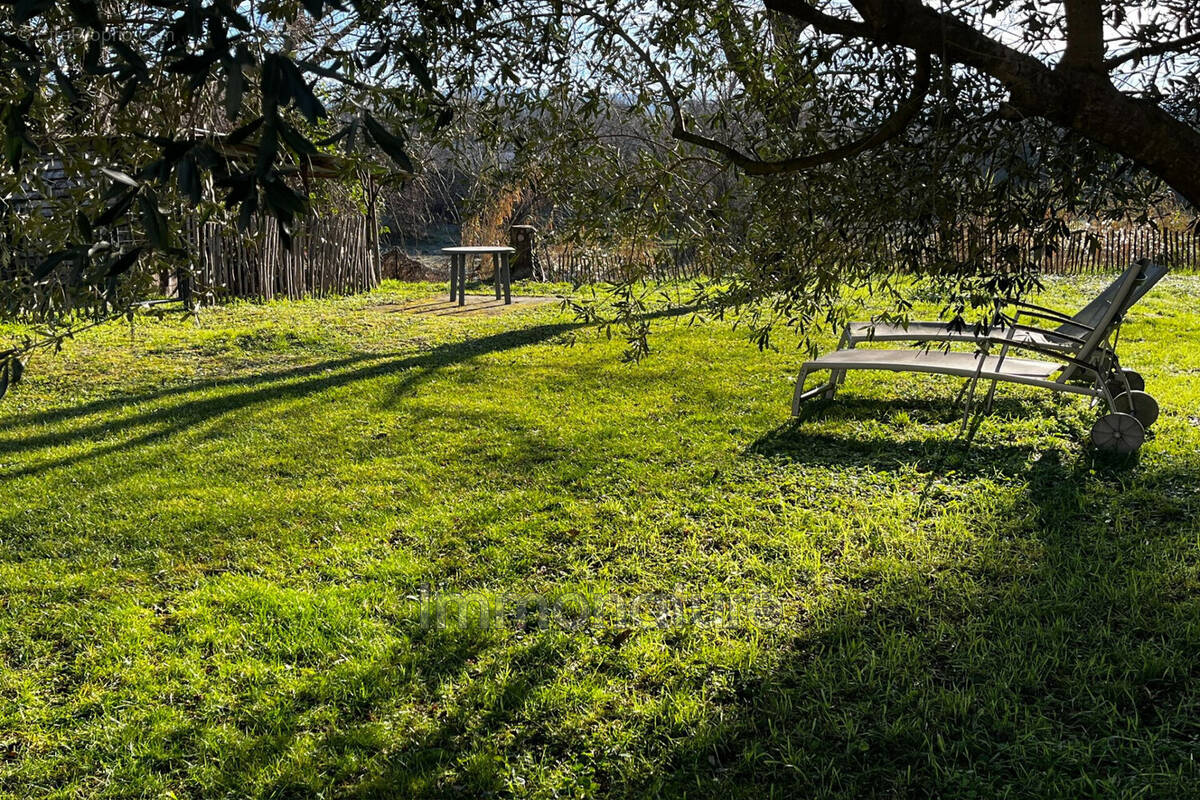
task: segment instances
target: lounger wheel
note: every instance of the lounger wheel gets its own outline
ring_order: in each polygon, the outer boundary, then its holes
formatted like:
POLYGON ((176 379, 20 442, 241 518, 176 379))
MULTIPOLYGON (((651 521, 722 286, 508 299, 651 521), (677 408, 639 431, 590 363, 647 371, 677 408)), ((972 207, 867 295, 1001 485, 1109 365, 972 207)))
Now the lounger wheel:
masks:
POLYGON ((1145 383, 1144 379, 1138 372, 1131 370, 1120 370, 1120 375, 1112 377, 1108 383, 1109 392, 1115 396, 1122 394, 1127 390, 1132 391, 1144 391, 1145 387, 1145 383))
POLYGON ((1143 391, 1136 390, 1120 394, 1113 400, 1118 411, 1131 414, 1136 417, 1145 429, 1149 429, 1159 417, 1159 406, 1156 400, 1149 394, 1143 391))
POLYGON ((1101 416, 1093 425, 1091 432, 1092 443, 1100 450, 1113 453, 1128 454, 1136 452, 1145 440, 1145 429, 1139 420, 1131 414, 1116 412, 1101 416))
POLYGON ((1121 373, 1130 391, 1145 391, 1145 380, 1141 374, 1133 370, 1121 370, 1121 373))

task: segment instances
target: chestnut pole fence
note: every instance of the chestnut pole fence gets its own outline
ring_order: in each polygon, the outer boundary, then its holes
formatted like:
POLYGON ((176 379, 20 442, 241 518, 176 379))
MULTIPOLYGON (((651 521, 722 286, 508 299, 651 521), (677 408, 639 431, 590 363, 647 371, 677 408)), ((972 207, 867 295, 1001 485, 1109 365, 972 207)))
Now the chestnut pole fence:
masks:
MULTIPOLYGON (((687 280, 716 273, 690 248, 673 243, 605 247, 576 242, 556 243, 548 237, 539 237, 533 249, 533 275, 536 280, 582 284, 615 281, 630 273, 630 265, 634 265, 636 274, 652 280, 687 280)), ((1075 232, 1060 238, 1042 253, 1041 266, 1043 273, 1051 275, 1080 275, 1120 271, 1139 257, 1163 260, 1175 270, 1200 270, 1200 230, 1192 231, 1145 227, 1141 228, 1075 232)), ((968 232, 954 240, 949 249, 959 259, 966 260, 974 256, 1002 263, 1007 249, 1026 258, 1033 245, 1027 237, 986 237, 968 232)), ((885 249, 898 254, 903 250, 898 239, 885 249)))

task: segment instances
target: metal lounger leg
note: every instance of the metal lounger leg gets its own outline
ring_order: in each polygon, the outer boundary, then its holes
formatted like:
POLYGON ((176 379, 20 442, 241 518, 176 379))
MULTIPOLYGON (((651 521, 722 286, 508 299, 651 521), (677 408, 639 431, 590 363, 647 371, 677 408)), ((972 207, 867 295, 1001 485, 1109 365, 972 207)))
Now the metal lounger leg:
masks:
POLYGON ((998 383, 998 379, 991 380, 992 381, 985 399, 984 408, 984 414, 990 414, 993 408, 993 402, 998 383))
POLYGON ((978 376, 969 379, 964 389, 965 399, 963 418, 960 428, 960 436, 965 434, 968 428, 971 412, 973 410, 975 394, 978 382, 978 376))
POLYGON ((803 402, 821 395, 831 396, 834 385, 831 372, 831 380, 805 392, 804 388, 808 375, 808 369, 804 368, 800 373, 797 379, 793 397, 792 412, 793 416, 797 416, 803 402))
POLYGON ((1098 371, 1095 382, 1097 399, 1101 403, 1108 409, 1108 413, 1115 413, 1121 410, 1117 406, 1115 401, 1116 399, 1104 378, 1103 373, 1098 371))
POLYGON ((792 407, 792 415, 797 417, 801 405, 805 398, 804 387, 808 374, 808 369, 802 369, 797 378, 795 386, 792 407))
POLYGON ((963 418, 960 430, 960 437, 967 433, 971 411, 973 410, 976 390, 983 368, 986 363, 988 355, 986 347, 978 355, 979 364, 976 369, 975 375, 969 379, 962 392, 965 394, 965 401, 963 418))
MULTIPOLYGON (((830 384, 830 388, 825 398, 832 400, 836 395, 837 388, 845 381, 846 374, 846 370, 836 370, 831 372, 830 384)), ((849 349, 855 349, 855 343, 851 335, 851 329, 850 325, 846 325, 844 329, 837 348, 838 350, 849 349)))

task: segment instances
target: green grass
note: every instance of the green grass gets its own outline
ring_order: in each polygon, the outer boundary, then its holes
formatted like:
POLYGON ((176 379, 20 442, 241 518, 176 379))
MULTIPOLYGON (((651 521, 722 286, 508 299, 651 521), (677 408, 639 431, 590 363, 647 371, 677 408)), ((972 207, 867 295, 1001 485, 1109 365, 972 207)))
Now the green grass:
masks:
MULTIPOLYGON (((1082 445, 1092 416, 1083 403, 1009 387, 969 448, 957 439, 956 382, 925 376, 852 375, 838 400, 787 418, 797 352, 759 352, 726 327, 660 319, 653 358, 637 366, 620 361, 622 343, 599 338, 550 305, 491 317, 419 317, 379 307, 417 292, 392 283, 368 297, 210 309, 196 324, 170 321, 100 329, 30 367, 28 379, 0 405, 0 795, 7 797, 283 798, 524 797, 1180 797, 1200 795, 1200 278, 1172 277, 1138 308, 1122 336, 1126 364, 1143 371, 1164 412, 1137 462, 1102 460, 1082 445)), ((1047 300, 1070 305, 1093 285, 1054 286, 1047 300)))

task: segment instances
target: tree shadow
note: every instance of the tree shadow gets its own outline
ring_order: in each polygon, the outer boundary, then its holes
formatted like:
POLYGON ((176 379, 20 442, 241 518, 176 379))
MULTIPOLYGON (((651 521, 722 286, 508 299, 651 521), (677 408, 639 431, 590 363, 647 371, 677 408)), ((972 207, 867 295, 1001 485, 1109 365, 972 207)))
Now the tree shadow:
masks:
MULTIPOLYGON (((1200 480, 1200 460, 1129 471, 1129 461, 1053 450, 1029 460, 1003 447, 982 454, 1017 491, 985 520, 995 531, 968 538, 940 556, 942 574, 900 574, 847 585, 843 599, 784 644, 771 668, 739 677, 735 697, 664 760, 659 777, 634 790, 682 797, 699 783, 713 796, 984 796, 1179 796, 1200 779, 1195 709, 1200 708, 1200 669, 1194 656, 1200 636, 1200 592, 1194 591, 1197 560, 1194 533, 1200 526, 1193 488, 1200 480)), ((800 463, 826 465, 910 463, 930 455, 925 446, 867 444, 784 432, 762 445, 778 456, 800 463)), ((932 444, 933 455, 956 444, 932 444)))
MULTIPOLYGON (((1200 700, 1195 652, 1200 641, 1200 592, 1195 592, 1195 533, 1200 526, 1193 488, 1200 483, 1200 458, 1129 471, 1127 462, 1056 450, 1040 453, 1012 444, 969 445, 952 437, 912 441, 832 434, 812 424, 857 414, 880 419, 900 410, 922 421, 954 422, 958 411, 948 402, 855 401, 849 408, 819 407, 757 439, 745 454, 790 466, 927 472, 931 482, 957 472, 985 475, 1010 491, 979 519, 995 530, 947 541, 928 569, 840 577, 835 599, 804 625, 777 619, 778 628, 752 632, 779 646, 767 665, 728 669, 729 689, 713 693, 707 664, 676 676, 665 691, 691 692, 710 703, 705 718, 682 732, 626 714, 618 723, 654 729, 638 745, 647 768, 629 778, 619 753, 596 751, 581 762, 600 785, 581 794, 660 796, 1077 796, 1096 793, 1165 795, 1198 773, 1200 700)), ((507 758, 532 753, 548 762, 581 761, 572 732, 552 729, 529 706, 539 687, 569 675, 586 640, 536 639, 504 656, 480 682, 482 695, 444 710, 423 708, 428 724, 397 735, 389 726, 406 724, 396 702, 438 703, 442 693, 462 685, 493 643, 478 631, 416 631, 356 675, 347 700, 332 700, 315 672, 292 708, 265 731, 247 721, 242 742, 225 750, 213 784, 230 793, 282 797, 428 797, 510 793, 507 758), (315 774, 288 759, 306 741, 327 773, 315 774), (324 704, 337 712, 314 730, 311 720, 324 704)), ((362 380, 399 375, 391 397, 410 393, 434 372, 488 353, 544 342, 582 326, 563 322, 446 344, 418 354, 363 355, 224 381, 217 396, 188 396, 212 383, 148 392, 133 402, 160 405, 64 432, 0 437, 0 453, 23 454, 88 438, 90 450, 0 473, 0 478, 32 475, 162 441, 203 424, 223 424, 234 411, 312 395, 362 380)), ((169 776, 187 772, 206 732, 201 714, 154 770, 169 776)), ((125 405, 125 397, 57 411, 57 422, 81 419, 125 405)), ((539 441, 517 440, 508 467, 545 457, 539 441)), ((999 413, 1022 414, 1027 407, 1014 401, 999 413)))
MULTIPOLYGON (((592 793, 615 797, 927 796, 1080 796, 1099 785, 1115 795, 1174 796, 1196 779, 1197 729, 1189 711, 1200 707, 1195 647, 1200 638, 1200 595, 1177 580, 1196 562, 1161 572, 1187 543, 1171 532, 1200 527, 1200 510, 1171 499, 1200 479, 1200 462, 1130 473, 1125 465, 1051 451, 1004 474, 1021 489, 997 511, 1000 532, 968 545, 973 552, 944 554, 951 581, 916 572, 846 585, 843 596, 801 628, 777 619, 777 656, 759 669, 732 670, 728 690, 712 696, 707 672, 674 678, 671 691, 709 695, 709 714, 680 735, 668 725, 637 754, 651 766, 630 778, 617 754, 597 752, 586 765, 592 793)), ((582 646, 539 642, 510 659, 492 685, 490 701, 460 706, 402 746, 357 738, 361 720, 345 717, 320 746, 335 751, 346 743, 362 752, 389 751, 368 775, 346 784, 341 797, 506 795, 507 768, 518 753, 577 762, 579 741, 567 732, 553 732, 529 719, 527 703, 540 686, 560 678, 582 646)), ((885 457, 898 462, 912 454, 900 447, 885 457)), ((387 702, 387 689, 365 703, 387 702)))
POLYGON ((13 417, 9 435, 0 436, 0 455, 27 455, 38 450, 91 441, 98 443, 84 452, 44 460, 35 464, 0 470, 0 478, 13 479, 37 474, 153 444, 226 415, 258 406, 298 399, 362 381, 404 373, 412 373, 401 381, 401 391, 407 390, 436 373, 439 369, 490 354, 540 343, 582 327, 580 323, 557 323, 507 331, 469 340, 438 345, 423 353, 399 356, 357 355, 284 370, 174 387, 118 398, 109 398, 39 416, 30 414, 13 417), (19 429, 38 422, 64 422, 131 406, 138 407, 153 403, 150 408, 45 433, 29 434, 19 429), (180 397, 179 402, 164 405, 155 401, 180 397), (98 444, 102 440, 120 438, 110 444, 98 444), (204 390, 202 397, 188 397, 204 390))
MULTIPOLYGON (((575 321, 536 325, 438 345, 418 353, 384 355, 364 353, 286 369, 178 385, 151 391, 115 396, 50 411, 15 414, 6 418, 8 435, 0 436, 0 456, 18 454, 90 440, 110 439, 150 425, 156 429, 85 453, 48 460, 35 465, 0 471, 0 479, 32 475, 160 441, 182 431, 230 413, 256 406, 301 398, 362 381, 405 373, 392 393, 393 399, 408 393, 442 369, 483 356, 543 343, 588 327, 590 323, 575 321), (86 417, 142 405, 153 405, 148 409, 48 433, 27 433, 23 428, 68 422, 86 417), (181 401, 164 407, 156 401, 179 397, 181 401), (203 390, 208 396, 187 398, 203 390)), ((689 313, 684 309, 669 309, 645 315, 647 319, 669 318, 689 313)))
MULTIPOLYGON (((218 727, 234 726, 240 735, 222 744, 219 759, 195 788, 198 795, 287 798, 339 797, 370 798, 454 796, 500 793, 506 776, 500 764, 486 760, 463 769, 463 745, 515 720, 538 687, 557 676, 570 654, 536 639, 513 654, 509 672, 488 682, 487 695, 452 698, 470 693, 470 673, 492 644, 490 630, 451 623, 445 628, 411 619, 403 627, 404 639, 364 667, 346 674, 338 673, 337 664, 310 671, 298 685, 288 686, 285 710, 266 721, 247 711, 223 714, 218 727), (414 706, 431 708, 431 722, 399 736, 389 733, 391 723, 404 720, 414 706)), ((211 752, 211 731, 200 714, 178 729, 145 767, 161 775, 191 774, 197 753, 211 752)))
MULTIPOLYGON (((196 392, 202 386, 197 381, 189 380, 150 391, 132 392, 118 392, 102 398, 63 406, 57 409, 5 414, 4 420, 9 428, 23 427, 31 424, 48 425, 126 408, 132 405, 146 403, 196 392)), ((358 353, 342 358, 252 374, 205 380, 202 387, 242 386, 247 387, 305 377, 387 357, 398 357, 402 354, 358 353)))
MULTIPOLYGON (((1021 474, 1027 469, 1032 453, 1029 447, 1013 443, 980 443, 958 433, 963 411, 948 399, 923 401, 859 399, 849 403, 823 401, 802 409, 802 414, 763 434, 746 449, 746 453, 779 461, 816 466, 888 469, 912 468, 939 478, 947 469, 986 469, 1009 475, 1021 474), (942 426, 942 430, 919 439, 899 438, 891 428, 868 433, 857 429, 852 435, 831 432, 819 423, 864 420, 885 421, 900 412, 907 421, 925 426, 942 426)), ((1028 406, 1016 400, 1002 399, 995 404, 994 414, 1010 416, 1024 416, 1030 413, 1028 406)))
MULTIPOLYGON (((1100 784, 1118 795, 1168 796, 1198 776, 1196 730, 1186 710, 1200 707, 1194 652, 1200 633, 1200 593, 1180 591, 1185 565, 1154 578, 1187 542, 1171 532, 1200 528, 1200 510, 1171 498, 1200 480, 1200 461, 1130 473, 1127 463, 1052 450, 1032 459, 1024 449, 999 447, 983 453, 1018 490, 994 512, 997 533, 966 544, 970 552, 946 551, 941 568, 955 579, 916 572, 848 581, 843 597, 799 628, 777 619, 778 655, 759 669, 733 670, 728 690, 714 697, 708 715, 681 735, 664 734, 639 754, 653 767, 630 779, 617 755, 598 752, 586 766, 592 792, 614 797, 763 796, 1078 796, 1100 784)), ((548 759, 578 760, 576 738, 530 723, 528 703, 539 687, 560 678, 585 642, 566 646, 539 640, 509 659, 488 690, 491 700, 459 706, 403 745, 371 738, 369 719, 343 716, 318 746, 324 750, 387 754, 368 774, 344 784, 343 797, 503 795, 510 791, 506 760, 524 752, 548 759)), ((804 446, 811 438, 792 431, 757 447, 790 463, 836 466, 901 464, 926 451, 846 441, 834 450, 804 446)), ((389 685, 384 668, 363 707, 385 704, 404 688, 389 685)), ((676 678, 671 691, 709 692, 707 671, 676 678)), ((264 764, 287 747, 279 740, 244 764, 264 764)), ((462 669, 481 651, 471 646, 447 662, 462 669)), ((318 788, 279 779, 298 796, 311 796, 318 788)), ((960 442, 935 443, 933 455, 960 452, 960 442)), ((232 786, 245 775, 235 770, 225 777, 232 786)))

